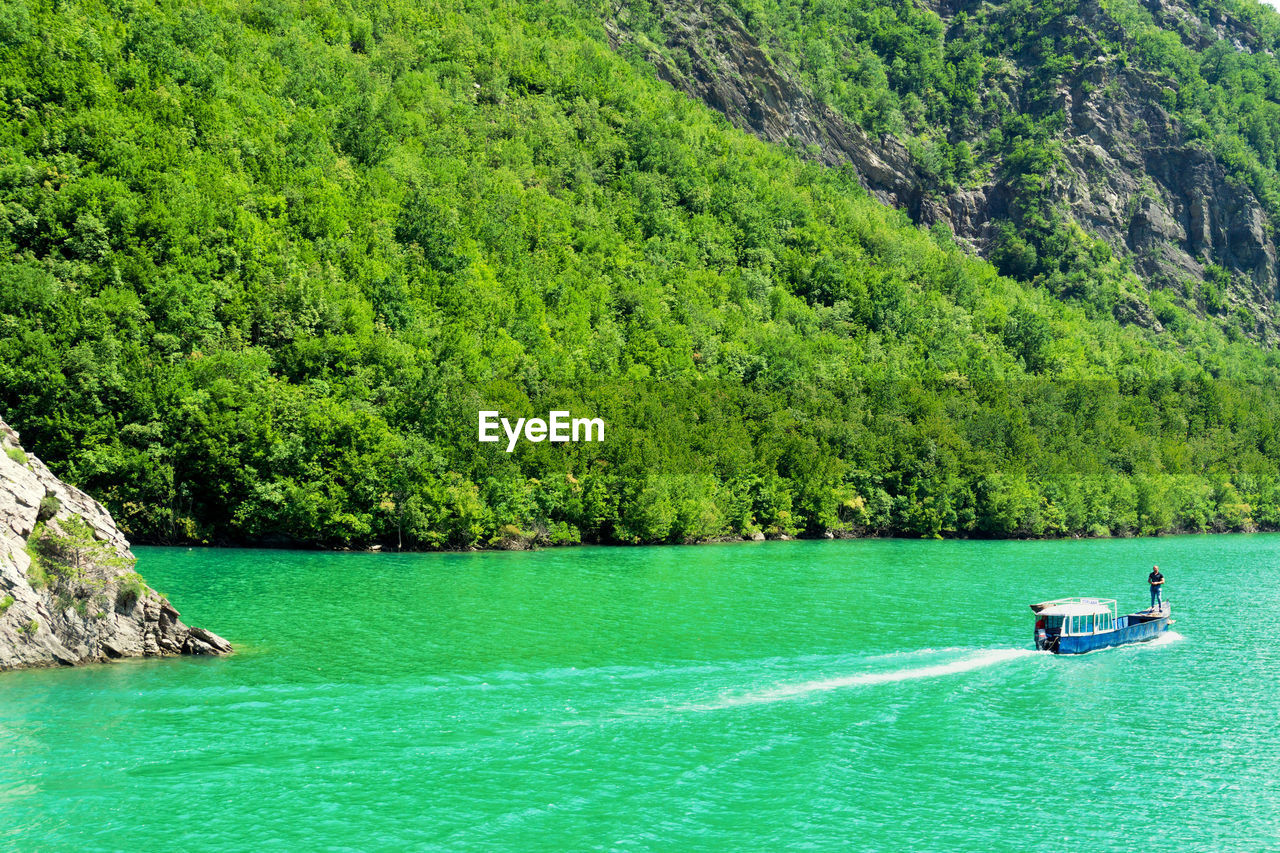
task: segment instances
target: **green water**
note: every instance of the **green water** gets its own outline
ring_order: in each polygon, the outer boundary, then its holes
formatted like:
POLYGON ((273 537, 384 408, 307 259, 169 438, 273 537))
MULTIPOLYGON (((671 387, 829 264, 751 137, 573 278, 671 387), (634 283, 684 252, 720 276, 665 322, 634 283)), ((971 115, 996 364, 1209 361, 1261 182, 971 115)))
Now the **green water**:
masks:
POLYGON ((1280 600, 1280 538, 1274 535, 1087 542, 792 542, 679 548, 558 550, 519 554, 382 555, 140 548, 140 570, 195 623, 218 630, 244 649, 231 659, 147 661, 0 675, 0 850, 353 850, 777 850, 1119 850, 1133 841, 1144 850, 1262 850, 1280 846, 1280 640, 1273 615, 1280 600), (1130 609, 1146 603, 1145 576, 1159 561, 1179 624, 1169 639, 1069 659, 1031 652, 1030 602, 1071 593, 1116 596, 1130 609))

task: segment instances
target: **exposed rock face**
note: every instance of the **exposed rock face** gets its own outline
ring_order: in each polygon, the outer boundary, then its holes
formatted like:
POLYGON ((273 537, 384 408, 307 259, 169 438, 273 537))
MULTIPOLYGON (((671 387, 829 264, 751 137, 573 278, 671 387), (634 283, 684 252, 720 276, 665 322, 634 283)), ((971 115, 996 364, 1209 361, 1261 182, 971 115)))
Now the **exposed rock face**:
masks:
POLYGON ((144 584, 132 570, 134 559, 128 544, 105 508, 86 494, 58 480, 40 460, 22 450, 17 433, 0 420, 0 670, 39 666, 68 665, 127 657, 187 654, 228 654, 232 646, 214 633, 184 625, 170 602, 144 584), (33 565, 33 534, 42 529, 56 535, 79 533, 82 545, 77 562, 40 580, 42 557, 33 565))
POLYGON ((1237 301, 1257 309, 1276 301, 1278 278, 1276 247, 1261 204, 1249 188, 1231 184, 1223 166, 1203 145, 1187 140, 1179 123, 1159 105, 1164 85, 1152 75, 1134 69, 1105 75, 1095 68, 1063 95, 1069 122, 1063 148, 1065 166, 1061 172, 1063 200, 1078 222, 1133 259, 1136 271, 1155 283, 1168 285, 1204 277, 1206 259, 1236 273, 1235 280, 1244 286, 1237 301))
MULTIPOLYGON (((1059 138, 1063 161, 1050 180, 1058 203, 1078 223, 1133 261, 1134 269, 1155 288, 1204 280, 1209 262, 1232 272, 1231 302, 1255 315, 1260 335, 1280 333, 1275 308, 1280 292, 1280 271, 1272 229, 1252 189, 1229 181, 1226 171, 1210 151, 1189 136, 1165 107, 1174 91, 1172 81, 1142 69, 1101 61, 1084 65, 1058 92, 1058 104, 1068 121, 1059 138)), ((959 239, 983 255, 991 248, 997 222, 1008 216, 1017 194, 1000 180, 947 190, 928 184, 902 144, 892 137, 872 138, 812 95, 797 70, 771 56, 730 8, 717 0, 676 0, 662 5, 663 50, 649 49, 646 57, 662 79, 722 112, 734 124, 772 142, 790 145, 828 165, 851 164, 867 189, 884 203, 902 208, 920 224, 947 223, 959 239)), ((1143 0, 1156 19, 1195 49, 1223 40, 1242 53, 1256 50, 1257 35, 1248 23, 1216 10, 1207 24, 1182 0, 1143 0)), ((1093 33, 1123 34, 1097 0, 1084 0, 1076 14, 1054 25, 1097 44, 1093 33)), ((1021 57, 1010 57, 1007 74, 986 94, 1017 109, 1028 99, 1023 85, 1030 69, 1018 67, 1021 57)), ((625 7, 618 6, 619 19, 604 23, 614 47, 644 42, 628 28, 625 7)), ((978 4, 967 0, 925 0, 946 23, 960 10, 972 13, 978 4)), ((1120 308, 1116 315, 1153 327, 1147 316, 1120 308)))

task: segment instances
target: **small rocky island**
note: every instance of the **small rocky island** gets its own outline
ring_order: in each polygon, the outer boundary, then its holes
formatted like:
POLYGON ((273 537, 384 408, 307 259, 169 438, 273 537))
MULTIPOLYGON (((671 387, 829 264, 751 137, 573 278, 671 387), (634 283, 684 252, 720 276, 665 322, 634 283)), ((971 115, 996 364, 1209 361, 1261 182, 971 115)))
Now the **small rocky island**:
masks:
POLYGON ((90 496, 56 478, 40 460, 23 450, 17 433, 0 419, 0 670, 96 662, 128 657, 174 655, 223 655, 233 651, 228 641, 208 631, 183 624, 170 602, 148 586, 134 569, 136 558, 107 510, 90 496))

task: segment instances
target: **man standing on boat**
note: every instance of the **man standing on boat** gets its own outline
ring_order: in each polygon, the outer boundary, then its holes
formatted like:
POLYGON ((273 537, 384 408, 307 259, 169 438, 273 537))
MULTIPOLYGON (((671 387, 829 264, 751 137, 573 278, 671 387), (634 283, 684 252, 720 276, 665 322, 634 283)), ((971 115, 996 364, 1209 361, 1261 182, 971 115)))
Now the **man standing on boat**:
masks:
POLYGON ((1152 610, 1163 606, 1162 597, 1162 587, 1165 581, 1164 577, 1160 571, 1158 566, 1154 566, 1148 578, 1150 587, 1151 605, 1152 610))

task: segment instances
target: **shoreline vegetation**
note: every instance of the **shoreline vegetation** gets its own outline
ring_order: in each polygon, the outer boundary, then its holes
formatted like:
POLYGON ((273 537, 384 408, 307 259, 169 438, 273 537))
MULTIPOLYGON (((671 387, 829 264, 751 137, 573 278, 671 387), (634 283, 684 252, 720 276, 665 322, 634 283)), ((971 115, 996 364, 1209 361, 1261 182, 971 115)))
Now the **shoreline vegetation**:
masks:
POLYGON ((252 549, 349 553, 425 554, 445 553, 521 552, 580 547, 628 548, 661 547, 693 547, 706 545, 755 544, 764 542, 901 540, 910 541, 926 539, 936 541, 1014 541, 1019 542, 1120 539, 1154 539, 1168 537, 1246 535, 1280 533, 1280 527, 1244 527, 1237 529, 1169 530, 1151 533, 1091 534, 1073 533, 1049 536, 1013 536, 949 535, 922 536, 913 534, 859 533, 848 531, 830 531, 816 535, 786 535, 762 536, 726 535, 696 540, 637 543, 619 542, 591 542, 555 543, 532 536, 515 536, 493 543, 455 548, 396 548, 395 543, 374 543, 347 545, 326 545, 315 543, 272 541, 224 543, 198 542, 167 543, 139 541, 131 544, 142 547, 177 547, 231 549, 252 549))
POLYGON ((0 79, 6 80, 0 158, 0 410, 60 477, 99 497, 132 542, 283 542, 349 547, 373 543, 423 550, 589 542, 642 544, 742 536, 818 536, 837 531, 1007 538, 1280 527, 1280 356, 1213 314, 1171 308, 1159 329, 1121 319, 1150 313, 1153 292, 1105 243, 1071 229, 1054 277, 1035 266, 1011 277, 960 247, 945 226, 924 229, 870 197, 851 168, 827 168, 732 128, 720 114, 674 90, 634 56, 614 52, 592 3, 381 1, 356 7, 236 0, 216 5, 17 3, 0 14, 0 79), (588 413, 609 425, 607 442, 586 444, 479 444, 475 418, 483 409, 525 416, 558 410, 588 413))

